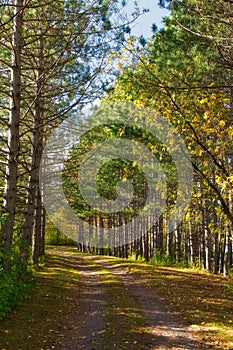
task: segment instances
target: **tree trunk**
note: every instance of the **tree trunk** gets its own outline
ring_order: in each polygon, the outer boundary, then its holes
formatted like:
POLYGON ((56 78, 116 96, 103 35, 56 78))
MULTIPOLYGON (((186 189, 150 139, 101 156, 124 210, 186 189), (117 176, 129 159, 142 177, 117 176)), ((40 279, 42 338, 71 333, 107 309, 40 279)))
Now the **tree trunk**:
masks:
POLYGON ((226 231, 225 244, 224 256, 223 271, 223 275, 226 276, 227 276, 228 272, 230 268, 230 254, 232 250, 231 248, 232 244, 232 238, 230 229, 228 227, 227 233, 226 231))
POLYGON ((41 237, 40 250, 40 254, 39 252, 40 257, 44 255, 45 253, 45 236, 46 220, 46 213, 44 208, 42 204, 42 201, 41 204, 41 216, 42 214, 41 219, 41 237))
POLYGON ((213 273, 216 274, 218 273, 219 267, 219 236, 217 224, 217 217, 216 210, 214 210, 213 214, 214 232, 214 260, 213 273))
POLYGON ((41 250, 42 238, 42 226, 43 222, 42 221, 43 217, 42 208, 42 203, 41 196, 39 188, 37 188, 36 206, 35 211, 35 219, 33 236, 32 253, 32 260, 35 265, 37 265, 39 260, 41 250))
POLYGON ((179 262, 181 261, 181 242, 182 236, 181 238, 182 232, 182 230, 180 226, 176 228, 174 232, 175 232, 175 245, 176 257, 176 261, 179 262))
POLYGON ((156 235, 156 253, 157 251, 161 254, 160 255, 162 259, 163 251, 163 229, 164 221, 162 216, 160 216, 158 225, 156 235))
MULTIPOLYGON (((224 267, 224 259, 225 249, 226 239, 226 235, 223 233, 221 233, 219 243, 219 273, 223 273, 224 267)), ((223 232, 224 230, 223 226, 221 225, 220 231, 223 232)))
POLYGON ((149 261, 149 242, 150 244, 149 239, 149 235, 148 231, 144 234, 143 238, 144 236, 144 257, 147 262, 149 261))
POLYGON ((189 260, 193 266, 194 264, 195 266, 195 250, 194 237, 194 233, 192 232, 192 228, 191 221, 189 221, 188 223, 188 227, 189 243, 189 260))
POLYGON ((200 239, 199 256, 201 266, 205 268, 206 268, 205 253, 205 236, 204 234, 202 224, 200 227, 199 225, 200 239))
MULTIPOLYGON (((12 44, 12 57, 11 80, 11 88, 10 111, 9 123, 8 140, 8 151, 7 162, 6 177, 4 195, 3 211, 6 215, 5 219, 2 224, 1 233, 1 240, 3 244, 2 250, 4 254, 9 254, 11 251, 15 214, 15 210, 17 194, 18 161, 19 149, 20 148, 19 141, 20 111, 20 105, 21 91, 20 87, 21 79, 21 59, 22 41, 23 19, 23 0, 15 0, 14 11, 14 28, 12 44)), ((7 264, 5 269, 10 269, 9 264, 7 264)))
POLYGON ((189 237, 189 222, 184 222, 183 224, 184 240, 184 260, 187 267, 188 267, 190 260, 190 254, 189 237))
POLYGON ((173 237, 173 232, 169 229, 171 228, 167 227, 166 244, 166 252, 168 256, 170 259, 171 261, 173 258, 173 251, 172 247, 173 237))
POLYGON ((36 85, 37 83, 36 92, 34 118, 32 141, 31 157, 30 174, 28 185, 26 207, 24 220, 23 231, 22 237, 23 241, 21 252, 26 262, 29 258, 29 252, 32 242, 32 237, 35 215, 35 208, 37 192, 39 181, 39 170, 43 149, 43 132, 42 128, 43 116, 43 100, 41 96, 43 85, 43 38, 41 35, 38 41, 39 56, 38 63, 38 68, 36 72, 36 85))
MULTIPOLYGON (((129 229, 130 231, 129 227, 126 226, 125 229, 125 233, 124 231, 125 235, 125 258, 128 259, 129 247, 129 242, 130 234, 129 229)), ((125 218, 125 225, 127 225, 127 218, 125 218)))
POLYGON ((209 271, 211 271, 211 248, 212 244, 211 239, 211 234, 208 228, 209 222, 209 215, 206 208, 209 203, 208 204, 205 200, 203 203, 202 214, 202 228, 205 240, 205 268, 209 271))
POLYGON ((233 229, 229 228, 229 268, 231 269, 233 266, 233 237, 232 230, 233 229))
POLYGON ((105 229, 104 220, 103 216, 100 213, 99 218, 99 230, 100 232, 99 237, 100 251, 100 255, 104 255, 104 231, 101 231, 105 229))

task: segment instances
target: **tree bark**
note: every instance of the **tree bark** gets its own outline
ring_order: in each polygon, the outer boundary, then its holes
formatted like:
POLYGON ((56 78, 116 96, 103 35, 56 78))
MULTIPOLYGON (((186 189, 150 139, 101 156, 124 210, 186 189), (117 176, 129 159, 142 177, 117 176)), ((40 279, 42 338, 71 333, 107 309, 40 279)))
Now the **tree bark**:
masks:
POLYGON ((34 224, 35 216, 35 209, 36 199, 39 181, 39 170, 43 149, 43 132, 42 128, 43 116, 43 100, 41 95, 43 86, 43 56, 44 54, 42 33, 38 40, 38 68, 36 71, 36 93, 34 113, 34 120, 32 140, 30 175, 28 185, 27 194, 26 207, 24 219, 23 232, 22 237, 23 243, 21 248, 21 252, 25 260, 28 261, 31 247, 32 243, 32 236, 34 224))
POLYGON ((224 254, 223 271, 223 275, 226 276, 227 276, 228 272, 230 268, 230 254, 232 251, 232 238, 231 231, 228 227, 227 233, 226 231, 225 244, 224 254))
POLYGON ((182 257, 181 250, 181 245, 182 235, 182 231, 181 226, 180 226, 176 228, 174 232, 175 232, 175 245, 176 257, 176 261, 179 262, 181 261, 181 255, 182 257))
POLYGON ((43 244, 44 243, 42 239, 42 228, 43 221, 42 202, 41 197, 40 190, 41 189, 37 188, 36 202, 35 211, 35 217, 33 237, 32 250, 32 260, 35 265, 37 265, 39 261, 40 253, 42 250, 41 244, 43 244))
MULTIPOLYGON (((7 162, 6 177, 4 195, 3 211, 6 215, 5 219, 2 224, 1 233, 2 250, 4 254, 9 254, 11 251, 15 214, 15 210, 17 195, 18 160, 18 158, 20 147, 19 138, 20 116, 20 108, 21 90, 20 86, 21 80, 21 60, 22 42, 23 20, 23 0, 15 0, 14 9, 14 28, 12 40, 12 50, 11 87, 10 110, 8 137, 8 149, 7 162)), ((4 268, 9 269, 9 264, 4 268)))

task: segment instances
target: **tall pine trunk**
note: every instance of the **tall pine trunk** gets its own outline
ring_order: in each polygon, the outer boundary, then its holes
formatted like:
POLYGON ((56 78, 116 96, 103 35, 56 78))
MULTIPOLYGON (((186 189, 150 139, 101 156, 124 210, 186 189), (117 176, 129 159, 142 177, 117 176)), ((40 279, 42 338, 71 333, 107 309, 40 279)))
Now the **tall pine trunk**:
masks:
MULTIPOLYGON (((23 27, 23 0, 15 0, 14 9, 14 27, 12 41, 12 54, 11 83, 10 113, 8 135, 8 149, 7 164, 5 185, 4 194, 4 201, 3 205, 6 216, 4 221, 2 224, 1 232, 2 250, 4 254, 10 254, 12 245, 15 212, 17 193, 18 163, 18 158, 20 146, 19 143, 20 109, 20 98, 21 68, 22 33, 23 27)), ((9 269, 9 264, 7 264, 5 269, 9 269)))
MULTIPOLYGON (((36 71, 36 94, 34 112, 34 122, 32 134, 32 143, 31 156, 30 175, 28 185, 27 194, 26 207, 24 219, 23 232, 22 238, 23 242, 21 249, 21 252, 26 262, 29 258, 29 253, 32 243, 32 238, 33 230, 35 219, 35 209, 37 193, 39 185, 39 168, 41 160, 43 149, 43 132, 42 128, 43 118, 43 101, 42 97, 43 79, 43 38, 41 33, 38 42, 38 50, 39 54, 38 59, 38 67, 36 71)), ((40 235, 40 232, 37 233, 40 235)), ((37 234, 36 232, 33 234, 37 234)))
POLYGON ((43 212, 41 195, 39 187, 38 186, 37 191, 35 204, 35 217, 33 230, 32 251, 32 258, 33 264, 37 265, 39 261, 39 257, 41 256, 41 252, 43 251, 43 247, 42 246, 44 243, 42 235, 43 235, 43 212))

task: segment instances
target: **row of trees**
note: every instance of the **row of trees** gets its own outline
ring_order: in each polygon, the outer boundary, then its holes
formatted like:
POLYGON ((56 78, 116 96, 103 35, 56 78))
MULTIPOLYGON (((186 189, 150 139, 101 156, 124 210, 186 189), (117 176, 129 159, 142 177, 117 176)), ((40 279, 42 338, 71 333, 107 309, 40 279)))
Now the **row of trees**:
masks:
MULTIPOLYGON (((185 142, 190 154, 194 173, 194 184, 191 205, 184 220, 177 229, 168 235, 164 234, 166 225, 163 224, 163 246, 158 249, 177 261, 183 260, 187 262, 200 264, 210 271, 226 273, 232 266, 233 222, 233 205, 232 201, 233 189, 233 179, 232 175, 233 165, 232 144, 233 134, 232 123, 233 119, 232 54, 232 19, 233 7, 231 1, 219 1, 215 3, 207 1, 185 1, 169 1, 172 12, 172 16, 166 20, 164 29, 154 35, 154 39, 145 48, 144 52, 139 52, 137 62, 130 66, 124 68, 121 76, 116 83, 113 90, 110 94, 110 99, 134 101, 134 103, 152 107, 173 123, 185 142)), ((148 241, 154 245, 153 238, 148 241)))
MULTIPOLYGON (((172 13, 170 17, 165 19, 165 25, 163 29, 155 33, 151 41, 147 43, 141 39, 142 48, 138 47, 133 40, 129 40, 127 50, 133 59, 125 64, 126 50, 118 56, 122 68, 120 76, 109 91, 106 101, 129 102, 158 112, 173 125, 182 137, 190 154, 194 175, 194 182, 191 203, 186 215, 178 227, 172 231, 167 228, 167 221, 171 212, 171 204, 174 200, 174 193, 168 191, 167 206, 156 225, 150 230, 139 238, 141 232, 135 234, 135 230, 141 230, 141 228, 131 228, 131 232, 124 232, 128 236, 135 237, 131 243, 108 251, 124 257, 134 252, 143 256, 148 260, 154 255, 161 258, 165 255, 172 261, 189 263, 202 266, 215 273, 220 272, 226 274, 232 266, 233 229, 233 213, 232 209, 233 183, 232 171, 233 163, 232 147, 233 130, 232 123, 233 119, 232 52, 232 18, 233 10, 232 1, 219 0, 218 2, 179 0, 175 1, 161 1, 162 6, 168 6, 172 13)), ((98 236, 98 226, 107 228, 114 223, 132 219, 141 207, 131 201, 131 209, 109 215, 93 212, 87 214, 88 219, 96 222, 98 236)), ((155 140, 142 140, 142 135, 118 125, 118 130, 114 133, 123 138, 133 138, 145 144, 160 160, 162 164, 171 163, 168 156, 161 151, 161 145, 155 140)), ((112 181, 116 184, 119 179, 126 177, 131 178, 133 165, 121 163, 123 170, 119 176, 118 165, 112 163, 108 166, 114 170, 106 169, 103 178, 108 179, 110 185, 102 187, 102 194, 107 199, 114 199, 114 194, 108 198, 106 188, 111 191, 112 181), (127 167, 132 170, 126 171, 127 167)), ((85 212, 80 196, 74 195, 73 205, 79 213, 85 212)), ((141 177, 137 174, 134 187, 142 183, 141 177)), ((170 168, 170 175, 175 177, 175 170, 170 168)), ((68 173, 67 178, 71 177, 72 163, 68 173)), ((90 145, 93 136, 86 136, 90 145)), ((106 131, 102 130, 100 134, 106 135, 106 131)), ((76 153, 76 161, 81 160, 76 153)), ((79 153, 84 144, 80 144, 79 153)), ((97 131, 96 140, 100 138, 97 131)), ((177 184, 173 184, 175 192, 177 184)))
POLYGON ((39 185, 39 169, 43 148, 47 138, 61 121, 80 109, 89 102, 100 96, 108 82, 106 76, 109 53, 119 49, 124 41, 125 34, 129 32, 125 19, 118 19, 115 14, 120 12, 122 5, 115 1, 96 0, 90 1, 18 0, 10 1, 2 1, 0 9, 0 107, 0 139, 1 147, 0 160, 1 164, 0 187, 1 218, 0 223, 0 244, 1 260, 4 264, 6 270, 10 270, 9 258, 13 247, 20 248, 20 253, 26 263, 29 262, 31 246, 33 250, 32 255, 34 263, 38 262, 39 257, 44 251, 45 217, 39 185))

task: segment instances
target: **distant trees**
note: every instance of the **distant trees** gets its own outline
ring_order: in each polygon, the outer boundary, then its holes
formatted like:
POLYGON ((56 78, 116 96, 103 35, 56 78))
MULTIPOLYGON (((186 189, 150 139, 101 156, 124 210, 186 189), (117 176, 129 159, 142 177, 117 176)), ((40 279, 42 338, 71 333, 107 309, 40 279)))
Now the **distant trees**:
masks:
MULTIPOLYGON (((112 248, 121 257, 128 256, 129 252, 128 246, 128 242, 132 242, 140 235, 137 227, 125 227, 120 235, 116 228, 125 225, 135 218, 139 213, 144 204, 148 188, 142 171, 136 162, 124 158, 124 153, 119 155, 115 153, 115 156, 104 164, 96 174, 96 186, 90 186, 87 191, 91 199, 95 198, 95 191, 97 190, 104 201, 100 210, 93 207, 85 201, 80 190, 80 182, 77 181, 85 155, 101 142, 117 138, 125 139, 126 135, 131 138, 135 137, 136 139, 146 143, 148 142, 143 130, 134 130, 132 126, 126 126, 118 123, 116 118, 116 124, 100 126, 89 131, 82 137, 78 145, 74 146, 70 153, 70 158, 66 161, 63 173, 63 187, 69 203, 73 209, 83 221, 83 229, 78 232, 78 241, 80 250, 87 250, 102 254, 107 252, 113 254, 112 248), (105 203, 111 209, 111 200, 113 206, 119 194, 116 189, 118 182, 124 183, 127 179, 132 182, 134 189, 132 196, 128 204, 126 199, 121 193, 121 203, 125 201, 127 203, 121 210, 105 210, 105 203), (111 228, 111 233, 107 231, 111 228), (85 237, 81 236, 85 233, 85 237)), ((85 172, 86 183, 85 184, 87 188, 93 176, 91 165, 85 172)), ((98 155, 92 157, 93 166, 97 164, 98 155)), ((110 104, 108 112, 114 114, 114 106, 110 104)), ((106 147, 110 153, 111 158, 111 146, 106 147)), ((94 114, 93 119, 102 117, 94 114)))

